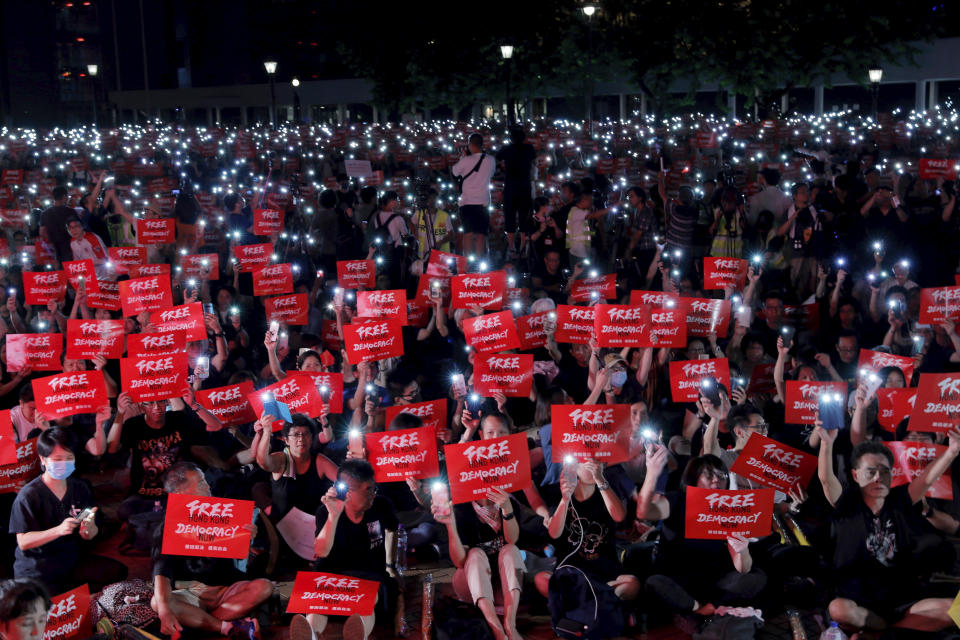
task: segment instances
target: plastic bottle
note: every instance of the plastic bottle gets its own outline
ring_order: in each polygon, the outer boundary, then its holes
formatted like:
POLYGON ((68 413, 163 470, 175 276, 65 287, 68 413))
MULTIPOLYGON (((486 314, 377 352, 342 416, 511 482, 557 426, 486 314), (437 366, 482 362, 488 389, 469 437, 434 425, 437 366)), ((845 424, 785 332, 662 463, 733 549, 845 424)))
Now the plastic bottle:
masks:
POLYGON ((397 545, 396 568, 398 573, 403 574, 407 568, 407 533, 402 525, 399 525, 397 532, 397 545))
POLYGON ((789 610, 788 613, 791 629, 791 640, 807 640, 807 636, 804 628, 802 622, 799 612, 795 610, 789 610))
POLYGON ((422 609, 421 628, 421 636, 422 640, 432 640, 434 593, 433 573, 427 573, 423 579, 422 609))
POLYGON ((837 622, 833 621, 828 628, 824 630, 820 637, 820 640, 847 640, 848 636, 840 629, 837 622))

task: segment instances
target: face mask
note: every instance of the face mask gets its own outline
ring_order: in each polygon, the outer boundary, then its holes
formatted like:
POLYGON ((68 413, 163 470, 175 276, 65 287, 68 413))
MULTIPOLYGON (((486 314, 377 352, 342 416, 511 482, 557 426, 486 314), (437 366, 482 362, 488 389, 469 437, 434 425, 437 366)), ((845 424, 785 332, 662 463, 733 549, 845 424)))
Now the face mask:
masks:
POLYGON ((610 378, 611 386, 616 387, 622 387, 625 383, 627 379, 627 375, 626 371, 617 371, 612 374, 610 378))
POLYGON ((73 472, 75 468, 75 461, 51 461, 46 464, 46 472, 53 478, 59 480, 63 480, 69 477, 73 472))

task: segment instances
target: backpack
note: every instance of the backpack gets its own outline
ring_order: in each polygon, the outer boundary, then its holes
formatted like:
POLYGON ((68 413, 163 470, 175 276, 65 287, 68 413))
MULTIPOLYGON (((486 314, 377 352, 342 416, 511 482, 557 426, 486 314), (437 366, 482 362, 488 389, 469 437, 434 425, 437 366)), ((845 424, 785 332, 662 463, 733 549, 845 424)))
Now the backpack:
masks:
POLYGON ((433 628, 435 640, 493 640, 494 636, 478 608, 451 598, 441 598, 435 603, 433 628))
POLYGON ((755 617, 739 617, 731 615, 722 616, 715 616, 708 620, 704 626, 698 632, 693 634, 693 640, 749 640, 755 637, 755 632, 764 624, 755 617))
POLYGON ((620 636, 625 628, 625 620, 620 599, 616 595, 614 589, 605 583, 595 580, 578 568, 570 565, 563 565, 554 572, 549 581, 549 593, 548 604, 553 630, 560 638, 596 640, 620 636))
POLYGON ((116 629, 124 625, 130 625, 156 634, 159 630, 159 617, 150 605, 153 594, 153 589, 148 583, 141 579, 133 579, 107 585, 94 602, 92 607, 93 611, 92 616, 95 621, 105 617, 109 620, 116 629))
POLYGON ((393 247, 393 238, 388 228, 394 219, 403 217, 402 213, 392 213, 383 224, 380 223, 380 210, 376 210, 371 217, 376 226, 370 238, 371 244, 375 244, 378 238, 381 246, 386 247, 393 247))

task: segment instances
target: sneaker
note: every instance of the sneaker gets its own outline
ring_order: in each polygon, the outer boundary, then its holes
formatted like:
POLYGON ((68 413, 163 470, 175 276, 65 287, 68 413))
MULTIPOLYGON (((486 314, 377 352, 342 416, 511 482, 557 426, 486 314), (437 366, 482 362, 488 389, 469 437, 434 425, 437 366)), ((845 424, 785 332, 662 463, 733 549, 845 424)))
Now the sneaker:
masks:
POLYGON ((366 640, 366 637, 362 620, 358 614, 353 614, 348 618, 344 624, 342 634, 344 640, 366 640))
POLYGON ((298 614, 291 619, 289 630, 289 640, 317 640, 316 636, 309 622, 304 615, 298 614))
POLYGON ((260 640, 260 626, 257 619, 248 617, 232 621, 228 636, 229 640, 260 640))

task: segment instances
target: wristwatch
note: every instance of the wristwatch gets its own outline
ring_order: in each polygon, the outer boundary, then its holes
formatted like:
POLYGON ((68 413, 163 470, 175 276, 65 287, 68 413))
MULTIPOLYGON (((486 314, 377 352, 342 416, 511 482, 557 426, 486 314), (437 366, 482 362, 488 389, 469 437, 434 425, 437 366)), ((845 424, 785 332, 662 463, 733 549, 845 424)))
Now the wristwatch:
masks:
POLYGON ((219 333, 212 334, 215 335, 213 336, 218 338, 221 337, 225 337, 225 333, 221 332, 219 333))
POLYGON ((610 484, 607 482, 597 482, 596 485, 598 490, 602 491, 606 491, 610 489, 610 484))
POLYGON ((504 514, 501 510, 502 519, 505 520, 513 520, 516 516, 515 512, 511 511, 510 513, 506 514, 504 514))

